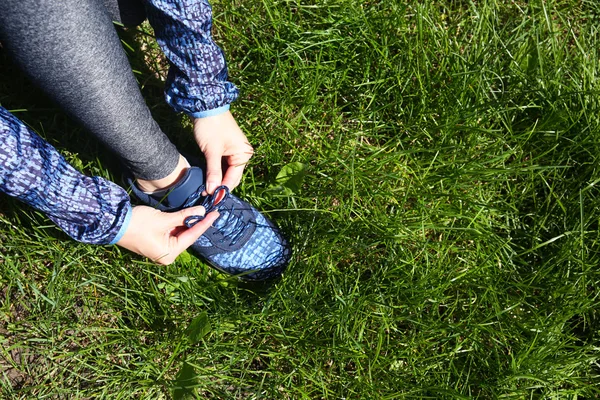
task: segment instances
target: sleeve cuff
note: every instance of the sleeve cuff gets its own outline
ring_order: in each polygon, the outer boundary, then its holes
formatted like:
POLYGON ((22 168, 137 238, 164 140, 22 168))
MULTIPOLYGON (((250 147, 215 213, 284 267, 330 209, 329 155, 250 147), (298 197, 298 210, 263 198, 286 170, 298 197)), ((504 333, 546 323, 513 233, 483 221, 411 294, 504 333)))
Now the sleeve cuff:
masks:
POLYGON ((115 244, 122 238, 126 231, 129 226, 132 214, 132 209, 131 205, 128 205, 127 213, 124 220, 122 225, 114 239, 109 243, 109 245, 113 245, 115 244))
POLYGON ((191 117, 196 118, 204 118, 219 115, 223 113, 224 113, 230 109, 230 105, 226 103, 226 105, 214 109, 203 111, 197 112, 189 114, 191 117))

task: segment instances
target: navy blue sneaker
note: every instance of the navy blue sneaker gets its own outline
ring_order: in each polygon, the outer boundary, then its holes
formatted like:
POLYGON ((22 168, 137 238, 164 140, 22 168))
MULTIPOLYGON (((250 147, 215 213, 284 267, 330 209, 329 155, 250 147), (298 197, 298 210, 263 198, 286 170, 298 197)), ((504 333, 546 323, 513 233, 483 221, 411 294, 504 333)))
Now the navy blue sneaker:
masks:
MULTIPOLYGON (((181 180, 165 194, 161 196, 145 194, 133 182, 129 182, 133 192, 143 203, 164 211, 175 211, 192 206, 201 205, 205 207, 207 213, 218 209, 220 215, 216 222, 189 248, 192 252, 206 260, 210 265, 223 272, 234 275, 238 275, 245 280, 264 280, 278 277, 288 264, 292 253, 288 242, 277 227, 252 206, 230 193, 226 186, 218 187, 212 195, 202 196, 202 192, 205 190, 203 169, 191 166, 181 180)), ((202 220, 202 215, 186 218, 185 224, 189 227, 202 220)))

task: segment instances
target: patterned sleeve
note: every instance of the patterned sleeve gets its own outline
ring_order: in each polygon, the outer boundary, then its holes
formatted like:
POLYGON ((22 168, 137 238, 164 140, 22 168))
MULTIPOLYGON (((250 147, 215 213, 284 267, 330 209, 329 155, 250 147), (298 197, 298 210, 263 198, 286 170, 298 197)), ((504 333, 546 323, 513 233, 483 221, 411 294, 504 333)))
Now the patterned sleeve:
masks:
POLYGON ((122 237, 128 225, 132 210, 129 197, 125 191, 115 184, 100 177, 88 177, 78 172, 48 143, 41 138, 5 109, 0 106, 0 191, 16 198, 43 212, 57 225, 75 240, 86 243, 99 244, 114 244, 122 237))
POLYGON ((200 118, 221 114, 229 109, 229 104, 237 98, 238 91, 234 84, 228 81, 228 72, 223 52, 214 42, 211 34, 212 20, 212 10, 207 0, 146 0, 148 18, 155 31, 157 41, 171 64, 167 79, 165 94, 167 102, 178 112, 182 111, 193 117, 200 118))

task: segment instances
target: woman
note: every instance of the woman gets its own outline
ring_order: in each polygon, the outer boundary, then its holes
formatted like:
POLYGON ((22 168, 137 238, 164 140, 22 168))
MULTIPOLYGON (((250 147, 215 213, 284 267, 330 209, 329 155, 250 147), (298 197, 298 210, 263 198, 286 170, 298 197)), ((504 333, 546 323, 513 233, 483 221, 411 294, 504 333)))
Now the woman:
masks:
POLYGON ((277 228, 247 203, 228 193, 240 183, 245 163, 252 157, 252 148, 230 112, 228 105, 238 97, 237 88, 229 81, 223 53, 211 37, 212 12, 206 0, 149 0, 142 4, 136 0, 119 1, 113 0, 68 0, 57 2, 22 0, 0 0, 0 41, 21 68, 57 103, 118 156, 135 179, 131 189, 145 203, 154 207, 131 207, 128 196, 122 188, 99 177, 85 177, 76 171, 51 147, 5 110, 0 108, 0 189, 43 211, 70 236, 82 242, 98 244, 117 244, 164 264, 170 263, 188 246, 218 269, 234 274, 245 274, 246 279, 263 279, 277 276, 286 266, 291 254, 288 243, 277 228), (129 24, 142 22, 145 11, 155 31, 157 40, 171 64, 165 91, 166 100, 177 112, 182 111, 193 117, 195 138, 206 159, 206 168, 192 167, 159 128, 146 107, 111 20, 129 24), (209 211, 205 219, 203 210, 197 204, 203 204, 209 211), (155 207, 172 213, 160 212, 155 207))

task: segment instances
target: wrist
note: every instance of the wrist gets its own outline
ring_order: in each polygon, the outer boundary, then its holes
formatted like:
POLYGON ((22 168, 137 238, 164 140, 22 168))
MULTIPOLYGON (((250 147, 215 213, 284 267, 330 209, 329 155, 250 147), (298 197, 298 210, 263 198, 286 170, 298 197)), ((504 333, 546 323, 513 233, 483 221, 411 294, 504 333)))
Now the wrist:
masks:
POLYGON ((226 113, 230 108, 230 104, 227 104, 213 109, 202 111, 197 112, 189 114, 192 118, 196 119, 200 119, 204 118, 211 117, 226 113))
POLYGON ((109 243, 109 245, 113 245, 117 243, 125 234, 131 222, 132 212, 132 207, 130 203, 127 206, 126 214, 122 224, 119 230, 116 235, 109 243))

